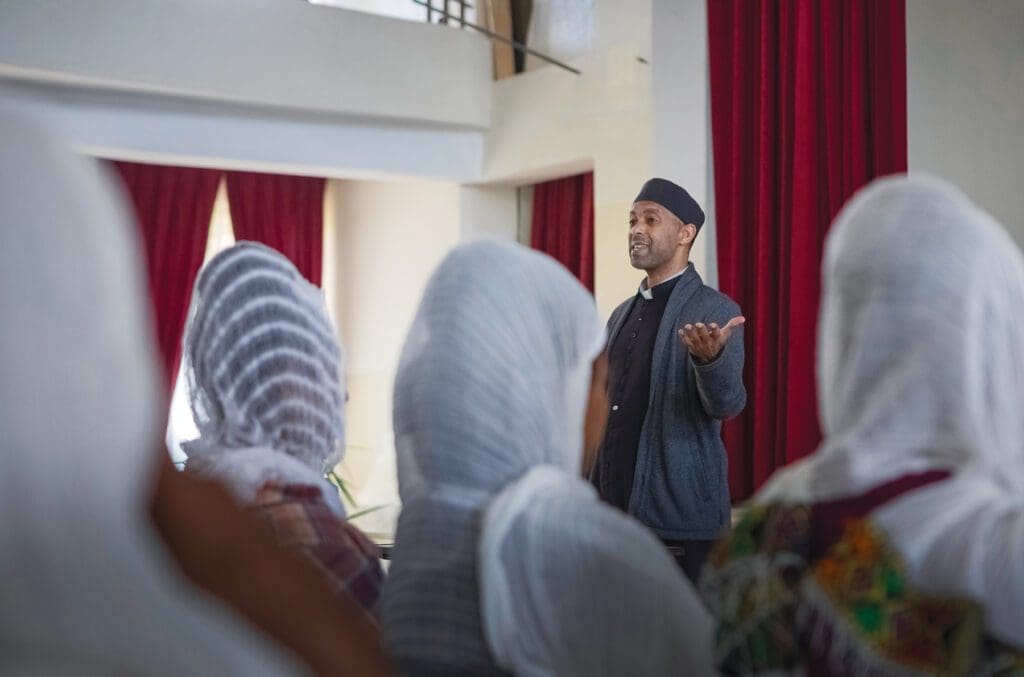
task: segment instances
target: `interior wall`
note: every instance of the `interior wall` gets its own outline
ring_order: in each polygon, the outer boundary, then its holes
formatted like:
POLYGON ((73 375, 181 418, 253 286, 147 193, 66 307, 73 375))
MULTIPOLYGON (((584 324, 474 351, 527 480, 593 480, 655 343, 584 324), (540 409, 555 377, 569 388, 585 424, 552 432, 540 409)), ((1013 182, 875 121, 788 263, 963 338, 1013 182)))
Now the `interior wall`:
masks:
MULTIPOLYGON (((641 44, 650 39, 649 24, 650 20, 651 0, 631 0, 627 3, 620 0, 533 0, 527 39, 529 47, 546 55, 562 61, 572 61, 625 42, 641 44)), ((548 63, 533 55, 528 55, 526 59, 527 70, 551 67, 548 63)))
POLYGON ((1024 151, 1024 1, 1015 0, 987 0, 967 3, 960 0, 907 0, 908 114, 909 167, 913 171, 927 171, 955 183, 1008 229, 1019 244, 1024 244, 1024 192, 1021 188, 1020 164, 1024 151))
MULTIPOLYGON (((535 5, 534 24, 545 19, 570 25, 584 20, 577 15, 590 12, 586 30, 567 44, 557 44, 558 25, 531 37, 530 46, 563 58, 583 73, 577 76, 550 65, 495 83, 491 128, 486 138, 484 179, 524 184, 594 170, 595 230, 595 293, 600 311, 606 315, 635 290, 643 274, 628 265, 628 209, 644 181, 658 174, 683 185, 706 207, 710 198, 709 169, 706 12, 705 0, 643 0, 627 3, 614 0, 553 0, 535 5)), ((713 285, 713 223, 707 224, 690 255, 699 269, 713 285)))
MULTIPOLYGON (((527 37, 527 43, 531 48, 552 58, 564 61, 577 59, 595 50, 596 45, 595 36, 594 0, 533 0, 527 37)), ((547 62, 533 54, 526 54, 525 59, 525 71, 549 67, 547 62)))
POLYGON ((0 2, 0 99, 16 99, 61 130, 81 153, 144 162, 359 179, 411 176, 479 182, 484 131, 490 124, 491 73, 489 40, 476 32, 328 7, 295 0, 183 0, 173 3, 150 2, 35 0, 31 2, 0 2))
POLYGON ((626 18, 638 24, 621 23, 618 33, 628 41, 615 42, 611 16, 622 18, 621 3, 610 0, 594 0, 595 47, 589 52, 568 62, 583 72, 579 76, 550 65, 494 84, 491 128, 486 139, 484 180, 521 185, 594 170, 595 234, 595 293, 600 310, 606 315, 634 289, 641 276, 627 264, 627 215, 633 199, 651 170, 651 88, 649 44, 635 40, 636 30, 650 30, 649 0, 630 4, 636 10, 626 18))
POLYGON ((693 245, 690 257, 706 284, 717 286, 717 270, 714 245, 714 218, 711 163, 707 20, 706 3, 702 0, 652 0, 652 123, 651 127, 652 175, 667 178, 683 186, 704 209, 707 219, 693 245))
POLYGON ((489 122, 490 42, 480 34, 296 1, 268 0, 180 0, 168 2, 33 0, 29 2, 0 2, 0 76, 130 92, 147 92, 179 97, 338 115, 363 116, 485 128, 489 122))
POLYGON ((512 241, 516 241, 519 215, 519 206, 515 187, 506 185, 492 186, 464 185, 459 188, 459 218, 461 239, 466 240, 481 237, 492 237, 512 241))

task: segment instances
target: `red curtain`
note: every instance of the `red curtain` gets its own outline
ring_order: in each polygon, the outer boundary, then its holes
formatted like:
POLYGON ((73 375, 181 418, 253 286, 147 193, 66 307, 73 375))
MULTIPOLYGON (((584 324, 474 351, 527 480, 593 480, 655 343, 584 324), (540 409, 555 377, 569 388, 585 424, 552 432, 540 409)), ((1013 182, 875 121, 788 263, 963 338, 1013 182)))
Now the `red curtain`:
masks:
POLYGON ((152 165, 126 162, 114 162, 132 201, 148 263, 149 283, 154 312, 157 339, 163 362, 167 394, 173 388, 180 358, 181 341, 194 282, 204 257, 213 206, 222 172, 217 170, 152 165))
POLYGON ((594 229, 593 172, 539 183, 534 186, 531 234, 531 246, 550 255, 562 263, 592 292, 594 288, 594 229))
POLYGON ((822 244, 831 220, 848 197, 873 177, 907 170, 905 6, 903 0, 708 0, 709 48, 717 242, 721 289, 739 302, 746 317, 746 382, 750 396, 745 413, 726 427, 724 434, 730 457, 730 484, 733 498, 748 498, 776 468, 812 452, 820 440, 815 391, 815 346, 822 244))
POLYGON ((247 240, 259 242, 279 251, 291 260, 302 274, 315 285, 320 286, 323 248, 323 211, 325 179, 321 178, 232 171, 227 173, 227 188, 235 240, 247 240))

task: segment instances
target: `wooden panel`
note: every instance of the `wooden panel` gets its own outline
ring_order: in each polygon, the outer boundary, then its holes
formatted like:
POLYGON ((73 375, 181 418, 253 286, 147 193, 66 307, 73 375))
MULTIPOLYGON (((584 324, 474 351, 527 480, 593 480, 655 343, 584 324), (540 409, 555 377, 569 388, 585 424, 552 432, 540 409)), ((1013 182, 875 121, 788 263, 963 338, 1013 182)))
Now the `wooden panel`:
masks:
MULTIPOLYGON (((511 40, 513 36, 513 28, 511 4, 511 0, 482 0, 480 7, 482 11, 482 22, 485 28, 495 33, 511 40)), ((494 80, 498 80, 515 75, 515 53, 512 46, 499 40, 492 39, 494 80)))

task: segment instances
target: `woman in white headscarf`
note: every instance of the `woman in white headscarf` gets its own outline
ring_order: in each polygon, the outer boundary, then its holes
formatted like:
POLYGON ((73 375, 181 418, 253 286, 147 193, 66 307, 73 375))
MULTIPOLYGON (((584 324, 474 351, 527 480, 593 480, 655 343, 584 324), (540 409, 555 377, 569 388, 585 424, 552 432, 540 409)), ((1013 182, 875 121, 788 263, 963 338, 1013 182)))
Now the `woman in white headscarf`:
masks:
POLYGON ((1017 247, 996 223, 952 186, 934 179, 901 177, 878 180, 851 200, 837 219, 826 246, 818 350, 818 389, 824 440, 815 454, 777 473, 755 498, 750 511, 712 558, 700 585, 719 624, 716 657, 720 667, 731 674, 754 674, 784 668, 805 670, 809 674, 987 674, 1020 660, 1024 642, 1024 364, 1024 262, 1017 247))
POLYGON ((162 408, 138 262, 141 256, 129 240, 131 229, 95 162, 81 158, 23 114, 0 106, 0 317, 4 318, 0 358, 0 674, 66 674, 269 675, 302 673, 303 663, 325 672, 352 664, 337 647, 364 637, 355 615, 326 602, 328 590, 303 561, 280 555, 271 538, 234 508, 221 490, 174 473, 161 442, 162 408), (283 623, 276 600, 287 600, 295 616, 283 623), (295 654, 288 653, 268 637, 280 638, 295 654), (225 508, 195 515, 211 505, 225 508))
POLYGON ((584 447, 594 448, 603 426, 605 384, 593 377, 593 363, 603 349, 605 334, 591 297, 565 269, 546 256, 515 245, 485 241, 462 246, 449 255, 431 279, 403 352, 395 387, 394 423, 403 509, 399 521, 394 560, 383 598, 384 642, 404 675, 513 673, 527 675, 680 674, 709 649, 708 621, 691 589, 659 542, 632 519, 598 502, 595 492, 580 478, 584 447))
POLYGON ((282 545, 303 551, 328 577, 337 594, 347 594, 369 613, 375 612, 383 577, 378 550, 357 528, 346 521, 338 492, 324 476, 340 462, 344 451, 344 408, 342 355, 321 291, 307 282, 287 258, 271 248, 253 242, 240 242, 215 256, 202 270, 195 285, 185 341, 184 365, 192 411, 201 437, 186 444, 187 470, 222 481, 243 505, 272 525, 282 545))

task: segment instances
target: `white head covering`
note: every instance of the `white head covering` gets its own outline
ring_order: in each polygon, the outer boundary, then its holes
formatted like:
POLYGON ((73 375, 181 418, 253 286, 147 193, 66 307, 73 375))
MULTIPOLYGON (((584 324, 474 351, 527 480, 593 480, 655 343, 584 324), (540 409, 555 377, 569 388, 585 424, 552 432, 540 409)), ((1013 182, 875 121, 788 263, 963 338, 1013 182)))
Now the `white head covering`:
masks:
POLYGON ((774 476, 756 500, 818 500, 853 495, 905 474, 936 468, 954 471, 957 479, 917 491, 880 509, 876 516, 908 561, 912 577, 925 588, 969 594, 985 604, 995 631, 1008 632, 1024 647, 1024 495, 1024 262, 1016 245, 996 223, 955 188, 934 178, 904 177, 879 180, 856 196, 838 217, 825 251, 823 301, 819 329, 818 378, 820 408, 825 439, 816 454, 774 476))
POLYGON ((338 494, 323 478, 342 458, 344 447, 344 399, 342 393, 342 355, 321 291, 306 281, 287 258, 271 248, 252 242, 240 242, 217 255, 204 267, 195 285, 185 343, 184 363, 192 410, 201 438, 184 446, 189 456, 188 467, 226 482, 243 502, 248 502, 269 479, 317 485, 336 510, 342 510, 338 494))
MULTIPOLYGON (((572 623, 586 623, 593 642, 627 641, 628 636, 609 637, 605 630, 620 627, 611 616, 623 613, 618 594, 603 590, 636 569, 611 557, 640 541, 630 557, 665 565, 682 588, 682 576, 660 546, 633 523, 603 533, 624 538, 612 545, 583 522, 592 521, 599 531, 608 521, 606 513, 579 478, 583 423, 593 361, 604 345, 604 331, 591 297, 569 273, 550 258, 517 245, 484 241, 462 246, 449 255, 431 279, 402 355, 395 391, 395 429, 403 510, 399 522, 395 556, 383 602, 384 632, 389 649, 406 665, 420 663, 453 671, 483 673, 498 671, 487 644, 506 670, 526 669, 519 656, 532 643, 507 633, 497 617, 528 618, 555 653, 532 653, 529 659, 549 670, 568 664, 583 645, 555 648, 562 639, 577 638, 576 629, 563 625, 573 614, 547 617, 552 599, 530 594, 508 595, 509 586, 518 585, 519 557, 529 555, 528 569, 538 566, 535 559, 565 542, 564 563, 581 574, 580 586, 589 586, 597 600, 576 610, 595 610, 591 619, 572 618, 572 623), (567 511, 550 517, 558 524, 537 533, 536 548, 517 554, 509 548, 535 514, 526 500, 503 501, 484 518, 483 511, 502 490, 540 499, 531 469, 546 468, 542 493, 567 511), (580 560, 599 560, 586 567, 580 560), (481 545, 481 527, 488 546, 481 545)), ((534 593, 566 584, 561 571, 551 570, 550 578, 535 582, 534 593)), ((661 619, 657 609, 643 610, 661 619)))
POLYGON ((517 245, 485 240, 459 247, 446 258, 431 279, 405 345, 396 377, 394 422, 402 504, 423 494, 477 507, 536 464, 549 464, 578 475, 582 458, 582 431, 593 360, 603 347, 605 333, 591 296, 566 269, 547 256, 517 245))
POLYGON ((490 505, 485 515, 480 553, 482 608, 486 638, 499 666, 515 675, 535 677, 578 677, 631 675, 712 675, 712 619, 662 544, 636 521, 617 510, 599 502, 593 487, 546 466, 538 466, 501 493, 490 505))
POLYGON ((161 411, 156 369, 144 308, 144 278, 138 269, 142 254, 130 245, 128 223, 94 163, 71 155, 67 148, 25 117, 0 107, 0 316, 4 328, 0 349, 0 653, 0 672, 7 674, 281 674, 294 666, 234 614, 183 580, 148 518, 150 494, 159 463, 161 411))

